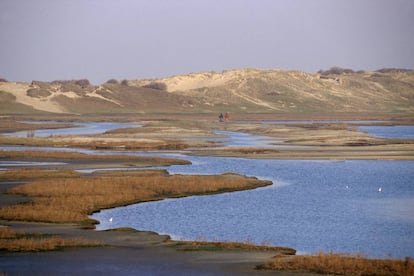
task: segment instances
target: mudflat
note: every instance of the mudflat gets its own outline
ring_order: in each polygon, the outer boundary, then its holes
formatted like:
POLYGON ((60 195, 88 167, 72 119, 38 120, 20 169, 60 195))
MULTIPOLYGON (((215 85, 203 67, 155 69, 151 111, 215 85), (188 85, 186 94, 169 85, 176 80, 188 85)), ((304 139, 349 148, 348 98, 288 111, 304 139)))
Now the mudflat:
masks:
POLYGON ((231 251, 178 251, 165 242, 168 237, 149 232, 129 231, 100 231, 79 229, 76 225, 35 223, 2 222, 2 224, 9 225, 15 229, 39 233, 57 234, 66 237, 74 236, 98 240, 108 245, 101 247, 65 249, 61 251, 30 253, 1 253, 0 270, 9 275, 92 275, 102 273, 106 275, 266 275, 270 272, 255 270, 254 267, 267 261, 277 253, 273 252, 231 251))

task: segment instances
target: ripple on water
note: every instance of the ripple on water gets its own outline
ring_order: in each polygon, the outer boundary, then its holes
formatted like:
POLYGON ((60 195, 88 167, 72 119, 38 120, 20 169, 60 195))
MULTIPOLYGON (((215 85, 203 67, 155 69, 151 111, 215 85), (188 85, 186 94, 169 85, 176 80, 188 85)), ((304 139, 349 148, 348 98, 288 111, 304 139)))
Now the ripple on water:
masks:
POLYGON ((348 161, 342 162, 290 160, 255 160, 231 158, 203 157, 189 157, 190 161, 203 160, 196 165, 171 167, 170 173, 222 173, 228 171, 257 176, 261 178, 274 180, 276 184, 268 188, 210 196, 200 196, 146 203, 108 210, 96 214, 92 217, 101 221, 98 229, 126 226, 168 234, 182 239, 196 239, 265 242, 277 245, 290 246, 304 252, 313 252, 318 250, 355 253, 363 252, 376 257, 385 257, 390 253, 396 257, 414 256, 414 222, 412 209, 414 196, 413 182, 414 176, 414 161, 348 161), (114 217, 114 222, 109 226, 105 221, 107 217, 114 217), (384 188, 382 193, 377 192, 379 185, 384 188))

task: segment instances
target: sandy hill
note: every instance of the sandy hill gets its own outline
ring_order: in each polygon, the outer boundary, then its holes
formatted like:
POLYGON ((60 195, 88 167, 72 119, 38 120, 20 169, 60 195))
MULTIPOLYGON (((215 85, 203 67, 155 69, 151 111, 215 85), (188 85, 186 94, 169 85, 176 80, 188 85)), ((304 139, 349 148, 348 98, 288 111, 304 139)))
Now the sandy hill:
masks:
POLYGON ((409 70, 391 69, 368 72, 354 72, 348 69, 333 68, 327 71, 311 74, 299 71, 246 69, 230 70, 219 73, 213 72, 195 73, 159 79, 130 80, 120 83, 114 80, 98 86, 91 85, 87 80, 45 82, 35 81, 28 83, 0 82, 0 106, 2 114, 41 112, 66 113, 119 113, 140 112, 144 113, 161 112, 218 112, 222 111, 262 113, 277 112, 295 113, 320 112, 366 112, 401 113, 410 114, 414 112, 414 72, 409 70))

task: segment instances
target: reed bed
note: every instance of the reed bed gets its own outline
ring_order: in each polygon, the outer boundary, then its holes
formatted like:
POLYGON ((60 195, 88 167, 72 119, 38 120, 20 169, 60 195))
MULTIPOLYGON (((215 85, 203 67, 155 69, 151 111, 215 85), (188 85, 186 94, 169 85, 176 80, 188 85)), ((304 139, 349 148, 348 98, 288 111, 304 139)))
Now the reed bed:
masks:
POLYGON ((21 194, 32 197, 32 202, 0 208, 0 219, 26 221, 59 222, 70 222, 90 224, 96 222, 89 219, 88 215, 101 209, 147 201, 157 200, 169 197, 181 197, 191 195, 209 194, 255 188, 271 184, 271 182, 259 180, 253 177, 247 177, 231 174, 202 176, 192 175, 153 175, 97 176, 92 177, 46 180, 36 181, 10 189, 8 193, 21 194))
POLYGON ((0 226, 0 251, 19 252, 31 252, 44 251, 55 250, 60 249, 64 247, 76 247, 83 246, 81 247, 99 246, 103 246, 102 242, 88 240, 81 238, 63 238, 58 236, 54 236, 37 234, 29 234, 22 232, 18 232, 13 230, 8 227, 0 226))
POLYGON ((258 268, 282 271, 290 270, 289 271, 311 272, 314 273, 336 275, 365 276, 387 276, 396 275, 407 276, 414 275, 414 261, 408 257, 404 260, 380 259, 371 259, 358 255, 349 255, 330 253, 320 253, 313 255, 301 255, 289 257, 275 257, 272 262, 267 263, 258 268))

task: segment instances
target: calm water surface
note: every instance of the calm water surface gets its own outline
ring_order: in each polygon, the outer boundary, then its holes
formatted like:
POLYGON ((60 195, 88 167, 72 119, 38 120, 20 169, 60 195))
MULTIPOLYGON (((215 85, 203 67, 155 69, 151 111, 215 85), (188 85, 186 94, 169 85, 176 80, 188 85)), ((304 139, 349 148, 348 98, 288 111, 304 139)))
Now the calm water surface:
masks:
POLYGON ((371 135, 383 138, 391 138, 410 139, 414 139, 414 126, 361 126, 359 127, 360 131, 366 132, 371 135))
MULTIPOLYGON (((55 135, 87 135, 104 133, 104 132, 120 128, 127 128, 140 127, 140 125, 134 124, 121 123, 111 122, 74 122, 73 124, 78 127, 65 128, 57 129, 41 129, 35 131, 34 135, 38 137, 47 137, 55 135)), ((4 134, 8 136, 21 137, 26 137, 29 133, 26 131, 20 131, 18 132, 4 134)), ((27 122, 28 123, 38 124, 43 123, 54 123, 52 122, 31 122, 27 122)))
MULTIPOLYGON (((107 210, 92 215, 101 222, 97 229, 104 229, 124 226, 170 234, 175 238, 238 241, 248 241, 293 247, 302 252, 313 252, 317 250, 343 252, 363 252, 375 257, 386 257, 390 254, 395 257, 414 256, 414 161, 323 161, 289 160, 258 160, 238 158, 194 157, 177 154, 157 154, 161 156, 176 157, 190 160, 194 164, 183 166, 173 166, 168 169, 170 173, 199 174, 215 174, 231 172, 272 180, 275 185, 254 190, 210 196, 199 196, 139 204, 107 210), (113 222, 108 221, 113 216, 113 222), (380 186, 382 191, 378 192, 380 186)), ((224 146, 268 146, 266 138, 246 134, 222 132, 230 137, 224 140, 224 146)), ((100 133, 110 129, 133 126, 114 123, 91 123, 89 131, 85 133, 85 127, 78 129, 84 134, 100 133)), ((65 148, 64 150, 103 154, 120 154, 114 151, 97 151, 65 148)), ((70 128, 67 134, 45 133, 44 136, 80 134, 75 128, 70 128)), ((27 150, 31 147, 1 147, 5 149, 27 150)), ((144 155, 140 153, 123 152, 127 154, 144 155)), ((374 134, 371 129, 361 129, 374 134)), ((407 127, 408 131, 412 133, 412 127, 407 127)), ((48 148, 35 148, 43 151, 48 148)), ((158 155, 153 152, 146 155, 158 155)))
POLYGON ((291 246, 302 252, 313 252, 318 250, 355 253, 363 252, 376 257, 385 257, 390 254, 395 257, 414 256, 414 161, 309 161, 287 160, 256 160, 232 158, 188 157, 194 164, 189 166, 174 166, 169 169, 170 173, 207 174, 233 172, 254 176, 274 181, 274 186, 248 191, 211 196, 198 196, 139 204, 104 211, 94 214, 93 218, 102 222, 97 229, 105 229, 125 226, 169 234, 178 239, 194 239, 265 242, 275 245, 291 246), (378 192, 378 187, 382 187, 382 192, 378 192), (109 217, 113 217, 113 221, 109 222, 109 217))

